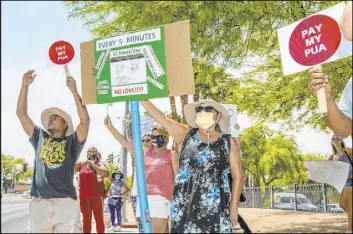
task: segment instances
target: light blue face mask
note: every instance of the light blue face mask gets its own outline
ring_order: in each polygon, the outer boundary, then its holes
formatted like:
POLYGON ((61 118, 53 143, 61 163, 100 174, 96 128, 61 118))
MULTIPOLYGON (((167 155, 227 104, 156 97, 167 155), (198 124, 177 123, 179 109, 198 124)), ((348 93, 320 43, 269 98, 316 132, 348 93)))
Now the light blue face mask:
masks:
POLYGON ((117 174, 113 177, 116 179, 120 179, 122 177, 118 174, 117 174))

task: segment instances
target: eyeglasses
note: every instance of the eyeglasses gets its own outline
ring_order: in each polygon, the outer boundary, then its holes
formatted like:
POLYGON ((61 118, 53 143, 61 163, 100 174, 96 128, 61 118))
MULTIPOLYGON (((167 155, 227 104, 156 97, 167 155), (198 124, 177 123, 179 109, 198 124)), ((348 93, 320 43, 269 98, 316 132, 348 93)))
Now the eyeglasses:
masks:
POLYGON ((213 108, 215 107, 209 106, 204 107, 202 106, 197 106, 195 109, 196 113, 198 113, 202 111, 209 112, 216 111, 216 112, 218 111, 213 108))
POLYGON ((151 141, 151 139, 142 139, 143 144, 144 143, 147 143, 151 141))
POLYGON ((158 137, 162 137, 164 135, 151 135, 151 139, 154 140, 158 137))

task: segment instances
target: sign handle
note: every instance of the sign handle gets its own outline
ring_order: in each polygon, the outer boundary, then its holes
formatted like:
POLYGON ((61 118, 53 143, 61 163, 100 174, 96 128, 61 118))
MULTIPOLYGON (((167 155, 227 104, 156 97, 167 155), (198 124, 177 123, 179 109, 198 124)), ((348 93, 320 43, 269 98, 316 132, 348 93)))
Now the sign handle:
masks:
POLYGON ((146 182, 145 178, 143 154, 141 138, 140 120, 139 103, 138 101, 131 101, 131 114, 132 126, 133 144, 135 160, 135 167, 137 183, 138 193, 139 205, 140 207, 141 221, 144 233, 152 233, 151 223, 150 218, 147 196, 146 182))
POLYGON ((63 65, 64 67, 66 77, 69 77, 70 75, 69 68, 68 70, 68 65, 66 64, 63 65))
MULTIPOLYGON (((317 90, 318 107, 319 113, 323 118, 327 116, 327 103, 325 89, 324 87, 321 88, 317 90)), ((319 72, 322 72, 322 68, 321 64, 317 65, 314 67, 317 68, 319 72)))

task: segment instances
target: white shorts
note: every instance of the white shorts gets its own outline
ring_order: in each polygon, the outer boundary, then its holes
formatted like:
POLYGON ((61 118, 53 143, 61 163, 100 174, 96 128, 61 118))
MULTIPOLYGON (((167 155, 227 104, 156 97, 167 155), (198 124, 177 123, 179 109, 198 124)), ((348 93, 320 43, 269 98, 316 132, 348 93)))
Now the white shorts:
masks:
POLYGON ((29 232, 32 233, 82 233, 82 228, 80 218, 80 207, 78 201, 74 200, 70 198, 53 198, 49 199, 33 198, 29 205, 29 232))
MULTIPOLYGON (((163 197, 159 195, 149 195, 147 196, 149 209, 151 218, 157 218, 170 219, 170 201, 163 197)), ((137 219, 141 217, 139 202, 138 198, 137 200, 136 215, 137 219)))

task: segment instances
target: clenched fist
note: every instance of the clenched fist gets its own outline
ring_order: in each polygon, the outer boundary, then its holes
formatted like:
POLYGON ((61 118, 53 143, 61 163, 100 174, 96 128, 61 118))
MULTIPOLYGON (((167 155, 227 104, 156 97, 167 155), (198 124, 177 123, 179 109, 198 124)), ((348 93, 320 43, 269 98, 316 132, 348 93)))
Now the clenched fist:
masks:
POLYGON ((26 72, 23 76, 22 82, 22 86, 28 87, 34 80, 36 76, 37 75, 33 73, 36 71, 32 70, 30 70, 26 72))
POLYGON ((70 90, 73 93, 77 93, 77 89, 76 82, 73 78, 72 76, 68 76, 66 80, 66 85, 70 90))
POLYGON ((109 129, 113 127, 112 123, 109 116, 106 116, 105 120, 104 121, 105 126, 109 129))

